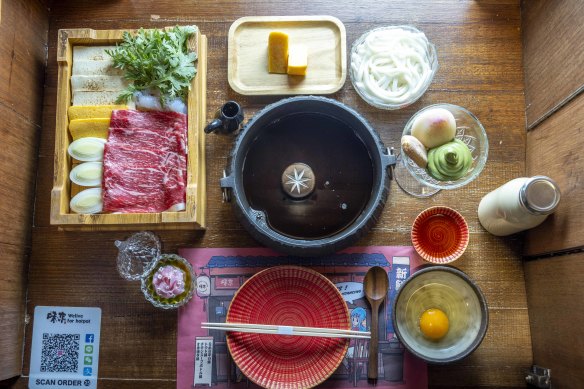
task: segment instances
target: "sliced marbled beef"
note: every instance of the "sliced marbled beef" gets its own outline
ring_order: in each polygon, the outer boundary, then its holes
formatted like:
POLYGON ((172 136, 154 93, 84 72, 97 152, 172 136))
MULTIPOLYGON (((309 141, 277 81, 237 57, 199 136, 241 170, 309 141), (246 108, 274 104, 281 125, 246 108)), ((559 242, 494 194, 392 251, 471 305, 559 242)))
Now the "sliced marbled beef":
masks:
POLYGON ((187 115, 171 112, 143 112, 131 110, 117 110, 112 113, 108 138, 104 153, 103 196, 104 210, 108 212, 143 213, 185 209, 185 202, 187 171, 187 115))
POLYGON ((150 112, 133 110, 117 110, 111 114, 110 125, 112 127, 127 128, 150 128, 154 130, 166 130, 169 125, 177 124, 184 128, 184 135, 186 140, 186 135, 187 115, 175 112, 149 111, 150 112))

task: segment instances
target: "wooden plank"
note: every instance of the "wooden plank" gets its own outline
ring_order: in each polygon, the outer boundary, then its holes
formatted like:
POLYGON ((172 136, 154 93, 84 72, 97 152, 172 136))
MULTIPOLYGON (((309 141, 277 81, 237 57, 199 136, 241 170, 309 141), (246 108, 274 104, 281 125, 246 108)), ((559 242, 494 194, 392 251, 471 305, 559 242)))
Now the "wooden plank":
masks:
POLYGON ((579 253, 553 258, 548 258, 524 262, 525 275, 532 340, 534 363, 542 367, 550 368, 553 386, 560 388, 584 388, 584 375, 581 370, 584 365, 584 333, 582 325, 584 321, 584 281, 582 277, 584 273, 584 253, 579 253))
POLYGON ((40 125, 42 98, 42 90, 46 57, 46 49, 49 14, 47 9, 39 0, 21 1, 4 1, 2 9, 2 22, 0 26, 0 85, 0 102, 21 115, 25 119, 40 125))
MULTIPOLYGON (((188 163, 192 168, 194 176, 192 180, 195 186, 192 191, 194 197, 193 201, 196 206, 194 213, 194 219, 198 222, 201 227, 206 228, 207 224, 207 166, 205 148, 206 136, 203 130, 206 125, 207 111, 207 84, 208 62, 208 40, 206 35, 200 33, 199 56, 199 68, 200 74, 196 82, 198 83, 198 102, 196 102, 197 110, 195 117, 199 126, 199 130, 193 135, 197 137, 193 142, 197 149, 195 153, 197 160, 188 163)), ((195 105, 194 97, 190 101, 191 106, 195 105)))
POLYGON ((0 115, 3 119, 4 130, 0 134, 0 143, 5 148, 0 161, 0 174, 3 178, 5 185, 0 186, 0 212, 3 216, 0 220, 0 243, 4 243, 21 246, 29 246, 31 223, 33 212, 33 194, 35 186, 36 172, 36 161, 37 145, 40 132, 39 127, 30 122, 26 121, 17 113, 0 104, 0 115))
POLYGON ((482 387, 487 387, 491 388, 505 386, 520 388, 525 388, 524 376, 532 358, 529 338, 530 334, 528 319, 528 310, 524 308, 515 310, 501 309, 489 309, 489 327, 483 342, 475 352, 465 359, 463 363, 457 363, 441 366, 428 366, 428 381, 430 387, 446 387, 451 388, 455 386, 482 387), (498 373, 491 374, 481 366, 487 366, 498 373), (504 363, 501 357, 501 353, 505 353, 504 363))
POLYGON ((528 176, 545 175, 550 177, 558 183, 562 195, 558 210, 540 225, 526 233, 524 254, 531 256, 550 252, 567 250, 584 246, 584 189, 583 183, 584 179, 584 157, 581 152, 584 147, 584 93, 573 100, 553 115, 527 134, 527 148, 526 159, 528 176))
POLYGON ((171 19, 176 21, 193 20, 218 20, 231 22, 244 15, 270 16, 275 15, 334 15, 345 23, 362 20, 374 21, 379 25, 408 23, 416 25, 422 22, 435 23, 481 25, 487 21, 494 24, 506 25, 519 23, 519 0, 488 0, 474 1, 428 0, 413 2, 406 0, 396 0, 389 2, 381 2, 367 1, 356 3, 350 0, 342 0, 334 2, 323 0, 290 3, 262 1, 232 0, 222 0, 205 2, 203 6, 185 2, 185 6, 179 9, 175 0, 142 0, 139 10, 130 0, 116 2, 105 7, 73 0, 61 1, 52 10, 52 19, 59 22, 75 20, 82 26, 88 21, 105 20, 112 22, 125 19, 131 21, 133 15, 140 13, 143 24, 157 22, 161 19, 171 19))
POLYGON ((27 277, 26 273, 28 261, 27 250, 24 246, 20 246, 0 243, 0 277, 0 334, 0 350, 4 351, 0 354, 0 381, 20 374, 22 367, 22 348, 24 340, 25 300, 25 294, 27 277))
POLYGON ((22 367, 22 350, 25 310, 26 275, 32 216, 37 147, 40 131, 41 106, 49 15, 47 7, 39 1, 4 1, 1 8, 0 38, 0 115, 3 124, 0 139, 3 149, 0 159, 0 176, 4 179, 0 192, 0 267, 2 271, 0 275, 0 346, 0 380, 19 375, 22 367))
POLYGON ((525 87, 527 127, 531 129, 566 103, 584 89, 584 73, 581 66, 584 61, 584 25, 582 21, 584 17, 584 9, 580 0, 560 0, 551 2, 543 0, 522 1, 522 26, 525 79, 525 87))
MULTIPOLYGON (((100 373, 100 377, 98 377, 97 384, 100 389, 134 389, 138 388, 143 389, 176 389, 176 379, 143 379, 139 378, 130 380, 111 378, 102 378, 100 373)), ((29 377, 25 376, 13 385, 8 387, 14 389, 28 389, 28 383, 29 377)), ((0 382, 0 387, 2 387, 2 382, 0 382)))

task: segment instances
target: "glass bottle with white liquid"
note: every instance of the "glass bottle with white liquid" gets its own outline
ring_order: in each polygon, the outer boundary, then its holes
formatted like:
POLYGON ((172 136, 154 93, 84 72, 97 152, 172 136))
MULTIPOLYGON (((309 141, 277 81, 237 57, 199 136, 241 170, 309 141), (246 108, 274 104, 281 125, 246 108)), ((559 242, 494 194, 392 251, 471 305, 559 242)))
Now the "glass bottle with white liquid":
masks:
POLYGON ((484 196, 479 205, 478 210, 479 221, 484 228, 493 235, 502 236, 510 235, 539 225, 557 208, 560 198, 559 188, 555 182, 549 178, 544 176, 518 178, 510 181, 484 196))

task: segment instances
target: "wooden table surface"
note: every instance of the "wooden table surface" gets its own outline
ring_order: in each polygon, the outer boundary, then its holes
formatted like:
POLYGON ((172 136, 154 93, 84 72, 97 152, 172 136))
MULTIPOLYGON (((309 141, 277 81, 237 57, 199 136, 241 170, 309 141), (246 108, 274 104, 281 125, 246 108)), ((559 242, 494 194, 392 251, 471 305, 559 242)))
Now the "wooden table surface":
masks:
MULTIPOLYGON (((479 224, 476 209, 482 196, 510 179, 523 175, 525 171, 525 111, 520 30, 520 11, 518 1, 441 0, 351 1, 346 0, 294 2, 275 0, 238 1, 234 0, 104 0, 98 1, 62 0, 54 3, 51 12, 41 145, 39 151, 39 163, 27 305, 30 316, 37 305, 88 306, 102 308, 102 330, 99 367, 99 388, 175 389, 176 383, 177 312, 158 311, 144 300, 137 284, 122 280, 116 270, 114 240, 129 236, 123 232, 80 233, 59 231, 49 223, 50 190, 52 186, 57 75, 56 50, 58 28, 115 29, 164 26, 176 24, 197 24, 209 40, 207 116, 211 116, 220 104, 231 99, 241 102, 249 118, 259 109, 280 97, 243 97, 230 89, 227 79, 227 35, 230 25, 239 17, 257 15, 331 15, 340 19, 346 27, 348 48, 360 34, 376 26, 410 24, 422 29, 437 46, 440 68, 428 92, 414 105, 398 111, 382 111, 367 105, 356 93, 348 79, 340 91, 331 96, 358 110, 378 130, 385 145, 397 147, 403 126, 414 112, 431 103, 446 102, 465 106, 479 118, 487 130, 490 146, 488 162, 479 178, 462 189, 442 193, 425 200, 409 197, 394 184, 379 224, 357 245, 410 245, 410 227, 416 215, 429 206, 444 205, 456 208, 467 220, 471 235, 468 250, 454 265, 469 274, 483 290, 489 303, 490 323, 486 338, 478 350, 465 360, 451 365, 429 367, 430 386, 482 386, 523 387, 524 372, 533 363, 523 271, 520 255, 522 242, 519 238, 496 238, 486 233, 479 224)), ((258 245, 237 222, 229 205, 222 203, 218 181, 231 147, 232 138, 210 135, 206 141, 208 202, 206 231, 178 232, 160 232, 164 252, 176 252, 178 247, 253 247, 258 245)), ((15 386, 26 388, 29 367, 32 325, 27 325, 23 378, 15 386)))

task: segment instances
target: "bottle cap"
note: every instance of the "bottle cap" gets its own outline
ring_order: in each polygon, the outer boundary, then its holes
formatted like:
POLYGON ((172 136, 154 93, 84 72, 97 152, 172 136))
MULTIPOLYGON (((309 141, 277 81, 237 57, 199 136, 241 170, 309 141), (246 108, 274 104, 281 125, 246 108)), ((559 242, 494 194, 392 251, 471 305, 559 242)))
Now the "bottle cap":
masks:
POLYGON ((558 185, 551 179, 545 176, 534 176, 524 184, 520 191, 520 200, 527 210, 534 214, 545 215, 552 213, 556 209, 561 197, 558 185))

